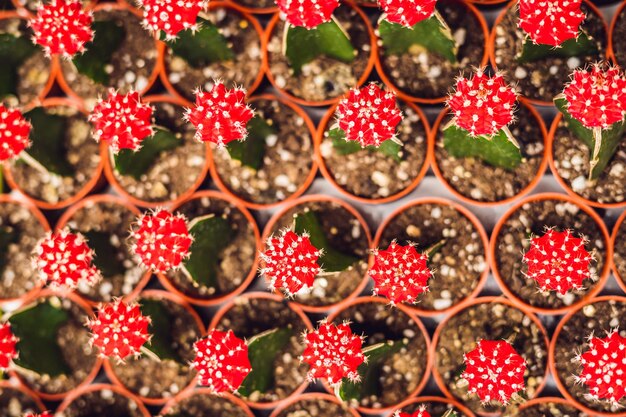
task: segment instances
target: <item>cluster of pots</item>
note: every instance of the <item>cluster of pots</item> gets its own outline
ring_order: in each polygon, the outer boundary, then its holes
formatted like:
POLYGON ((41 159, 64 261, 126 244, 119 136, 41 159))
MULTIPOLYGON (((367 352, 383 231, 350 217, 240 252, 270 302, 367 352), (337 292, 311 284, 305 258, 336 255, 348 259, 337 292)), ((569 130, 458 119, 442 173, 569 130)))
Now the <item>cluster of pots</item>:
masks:
MULTIPOLYGON (((90 401, 129 416, 172 415, 202 411, 237 417, 261 415, 292 417, 300 410, 317 410, 318 415, 355 417, 399 409, 414 410, 424 403, 438 416, 451 407, 467 417, 492 415, 504 410, 480 404, 457 383, 463 350, 480 337, 502 337, 505 328, 516 328, 517 342, 529 363, 526 382, 529 399, 517 412, 535 415, 547 405, 566 408, 570 415, 626 415, 624 410, 610 410, 587 400, 581 387, 573 383, 571 360, 589 332, 626 327, 626 298, 610 288, 611 270, 622 292, 626 292, 626 211, 616 220, 612 234, 607 227, 617 209, 626 207, 625 195, 619 201, 577 193, 561 174, 554 150, 560 115, 546 128, 545 114, 557 114, 547 99, 521 97, 521 107, 535 151, 525 174, 503 185, 494 179, 499 173, 453 163, 441 152, 439 133, 448 111, 441 108, 447 93, 422 97, 398 87, 381 55, 372 22, 376 21, 375 3, 343 0, 345 12, 361 29, 364 53, 356 85, 379 79, 396 92, 406 115, 403 130, 418 144, 401 179, 380 175, 373 185, 369 171, 360 184, 346 173, 357 175, 358 168, 337 161, 324 144, 337 102, 344 92, 331 85, 327 96, 313 100, 291 88, 273 48, 283 25, 272 0, 211 1, 209 15, 231 16, 246 38, 244 55, 250 74, 236 68, 238 82, 248 89, 252 106, 284 118, 278 134, 290 137, 290 143, 259 171, 241 176, 241 166, 234 166, 215 148, 188 140, 177 159, 159 161, 162 170, 140 180, 118 174, 112 166, 106 146, 78 141, 81 176, 58 191, 52 185, 25 166, 4 167, 4 177, 11 191, 0 195, 1 226, 7 223, 23 232, 19 241, 20 251, 6 268, 22 268, 10 287, 0 288, 0 308, 9 311, 44 299, 59 298, 71 305, 79 320, 92 316, 99 303, 118 297, 155 300, 174 306, 190 327, 191 337, 199 338, 212 328, 229 328, 234 312, 241 315, 238 325, 270 329, 275 323, 264 323, 250 305, 288 318, 297 329, 313 329, 319 319, 350 320, 363 332, 414 340, 416 348, 399 361, 417 364, 409 371, 394 363, 388 386, 351 409, 337 399, 330 387, 310 383, 297 358, 286 354, 275 375, 285 381, 266 396, 251 398, 229 395, 213 397, 186 374, 189 364, 180 362, 178 369, 146 369, 142 363, 120 364, 99 358, 86 347, 81 367, 70 381, 44 381, 18 368, 0 383, 0 416, 15 416, 2 409, 12 397, 36 412, 52 408, 64 417, 79 416, 90 401), (163 207, 192 216, 227 213, 237 231, 236 242, 229 242, 230 269, 220 290, 191 286, 175 273, 153 275, 141 269, 122 244, 130 222, 144 209, 163 207), (293 222, 293 214, 305 209, 326 213, 324 225, 358 261, 351 269, 329 278, 309 296, 287 300, 266 290, 257 269, 266 238, 293 222), (125 258, 118 271, 114 267, 97 288, 60 295, 42 287, 27 259, 35 244, 47 230, 69 226, 83 232, 96 231, 112 237, 114 256, 125 258), (596 255, 594 272, 597 279, 586 288, 566 297, 543 298, 521 272, 521 257, 528 234, 541 232, 548 223, 585 232, 596 255), (446 240, 434 259, 436 273, 428 294, 417 305, 389 308, 387 300, 374 296, 367 270, 372 261, 371 249, 387 246, 394 239, 419 242, 424 247, 446 240), (431 171, 454 199, 411 197, 411 193, 431 171), (566 193, 532 194, 548 168, 566 193), (508 208, 489 231, 473 212, 486 207, 508 208), (342 198, 309 193, 313 181, 329 182, 342 198), (371 203, 385 208, 387 217, 376 222, 367 210, 371 203), (553 377, 561 397, 545 397, 544 386, 553 377), (157 383, 166 374, 173 382, 159 391, 157 383), (404 327, 396 332, 388 322, 399 321, 404 327), (486 285, 492 273, 498 286, 486 285), (393 374, 407 377, 399 383, 393 374)), ((178 114, 191 105, 188 84, 209 78, 203 71, 188 78, 165 43, 150 38, 142 47, 141 65, 112 81, 112 87, 139 89, 148 101, 178 114)), ((87 85, 61 60, 54 57, 29 88, 18 94, 26 109, 37 107, 71 109, 75 118, 84 119, 104 86, 87 85)), ((496 28, 490 31, 482 11, 504 6, 494 24, 497 28, 515 4, 496 0, 449 0, 442 7, 466 11, 465 18, 475 21, 472 35, 480 39, 479 58, 467 66, 498 65, 496 28)), ((598 18, 606 47, 602 56, 617 63, 622 59, 613 37, 626 2, 619 7, 609 28, 595 4, 585 0, 585 7, 598 18)), ((120 2, 90 1, 97 15, 118 14, 139 25, 140 14, 132 4, 120 2)), ((33 10, 29 0, 0 1, 0 33, 6 20, 24 20, 33 10)), ((190 135, 186 126, 177 126, 185 139, 190 135)), ((211 71, 211 77, 227 76, 211 71)))

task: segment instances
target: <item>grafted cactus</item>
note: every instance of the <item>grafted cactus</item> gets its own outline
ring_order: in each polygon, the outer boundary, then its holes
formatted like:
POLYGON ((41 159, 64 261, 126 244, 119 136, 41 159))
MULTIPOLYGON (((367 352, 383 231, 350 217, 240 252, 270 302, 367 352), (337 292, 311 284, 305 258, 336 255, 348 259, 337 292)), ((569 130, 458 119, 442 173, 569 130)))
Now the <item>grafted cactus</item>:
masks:
POLYGON ((72 233, 66 228, 54 233, 50 232, 36 245, 34 262, 41 280, 54 288, 76 289, 81 284, 92 286, 96 284, 102 279, 102 275, 98 268, 93 265, 94 252, 89 246, 85 237, 79 233, 72 233))
POLYGON ((93 12, 84 10, 80 0, 52 0, 48 2, 42 2, 38 8, 36 16, 32 17, 29 22, 34 34, 33 41, 42 47, 47 56, 58 54, 68 59, 77 54, 85 51, 85 44, 93 40, 94 32, 91 27, 93 20, 93 12))
POLYGON ((517 59, 521 62, 529 62, 549 56, 569 57, 574 56, 587 56, 598 51, 597 42, 580 27, 586 16, 581 9, 582 0, 519 0, 519 20, 518 25, 527 35, 523 43, 523 48, 517 59))
POLYGON ((211 330, 207 336, 194 343, 195 358, 191 366, 198 372, 200 385, 207 386, 216 394, 236 391, 247 376, 252 370, 248 356, 248 347, 244 341, 236 337, 232 330, 227 331, 211 330))
POLYGON ((98 141, 102 140, 108 144, 115 155, 122 149, 129 149, 135 152, 141 148, 141 142, 154 133, 152 126, 152 117, 154 109, 148 104, 143 102, 138 92, 132 91, 126 94, 120 94, 111 88, 107 99, 100 98, 89 116, 89 120, 94 126, 93 136, 98 141))
POLYGON ((502 340, 480 340, 472 351, 464 355, 465 369, 461 377, 468 381, 468 392, 477 395, 483 403, 498 402, 507 405, 513 395, 525 389, 524 375, 527 365, 523 357, 518 354, 509 342, 502 340))
POLYGON ((399 410, 394 413, 392 417, 431 417, 430 413, 427 411, 425 406, 420 406, 419 409, 411 414, 409 413, 403 412, 399 410))
POLYGON ((12 332, 10 323, 2 323, 0 326, 0 370, 6 371, 10 368, 12 361, 18 357, 16 346, 19 340, 12 332))
POLYGON ((555 98, 555 105, 563 114, 568 129, 584 142, 590 151, 590 163, 589 180, 596 180, 602 173, 617 150, 626 128, 626 77, 620 69, 606 64, 596 64, 585 70, 576 70, 571 76, 571 80, 565 87, 564 91, 555 98))
POLYGON ((141 0, 140 4, 143 10, 143 26, 151 32, 156 33, 163 31, 167 40, 172 40, 176 38, 179 32, 188 29, 195 31, 198 29, 197 20, 199 12, 207 11, 209 0, 141 0))
POLYGON ((458 158, 467 157, 479 158, 489 164, 511 170, 516 168, 522 161, 522 157, 519 146, 508 127, 514 120, 515 103, 517 98, 517 93, 511 86, 507 85, 502 75, 498 72, 493 76, 488 75, 480 68, 469 78, 458 77, 456 84, 456 90, 450 94, 447 103, 453 117, 449 124, 444 127, 444 147, 453 156, 458 158))
POLYGON ((0 130, 0 162, 14 159, 18 157, 23 151, 29 147, 31 143, 29 137, 32 126, 24 117, 18 109, 7 108, 4 104, 0 103, 0 126, 3 126, 0 130))

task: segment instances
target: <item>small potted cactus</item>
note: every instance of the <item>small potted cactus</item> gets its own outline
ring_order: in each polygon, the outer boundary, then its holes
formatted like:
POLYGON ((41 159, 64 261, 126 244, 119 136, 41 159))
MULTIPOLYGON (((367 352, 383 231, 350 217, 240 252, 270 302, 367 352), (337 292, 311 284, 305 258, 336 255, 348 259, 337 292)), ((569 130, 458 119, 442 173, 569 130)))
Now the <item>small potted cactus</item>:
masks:
POLYGON ((621 288, 626 289, 626 214, 623 213, 617 221, 614 227, 611 239, 613 251, 613 271, 621 288))
POLYGON ((90 137, 90 128, 83 108, 72 100, 61 98, 48 98, 39 104, 26 108, 23 116, 29 127, 22 126, 18 132, 21 138, 21 145, 17 147, 13 146, 13 156, 11 162, 4 165, 6 178, 10 187, 18 190, 33 200, 37 206, 47 209, 56 209, 68 206, 83 197, 97 185, 102 168, 102 164, 97 145, 90 137))
POLYGON ((191 195, 203 182, 209 169, 210 162, 208 146, 194 139, 194 131, 192 126, 183 121, 185 102, 168 96, 149 96, 142 98, 135 92, 120 94, 111 90, 107 99, 100 99, 90 116, 93 126, 93 136, 102 143, 101 151, 106 177, 117 192, 125 196, 134 204, 144 207, 156 207, 171 203, 176 204, 191 195), (117 123, 118 120, 126 120, 124 124, 117 123))
POLYGON ((554 103, 561 113, 554 120, 550 134, 550 165, 557 179, 571 195, 582 197, 589 204, 602 207, 623 206, 626 202, 626 191, 623 186, 626 176, 626 140, 623 140, 626 132, 626 76, 620 69, 605 62, 595 64, 586 69, 574 71, 571 76, 562 93, 555 97, 554 103))
MULTIPOLYGON (((276 214, 265 227, 263 238, 265 244, 261 273, 271 289, 293 298, 305 311, 316 312, 325 312, 343 300, 357 296, 366 284, 366 275, 368 251, 370 244, 369 229, 359 213, 343 201, 324 196, 308 196, 293 201, 276 214), (294 239, 305 237, 309 240, 312 252, 317 256, 316 267, 311 268, 301 281, 307 285, 294 285, 291 281, 281 276, 282 268, 273 268, 269 260, 275 257, 271 252, 274 246, 281 245, 290 236, 294 239)), ((288 266, 289 262, 279 258, 291 259, 288 253, 283 256, 278 253, 277 265, 288 266)))
MULTIPOLYGON (((45 408, 42 402, 38 399, 34 393, 14 381, 8 380, 2 380, 0 383, 0 410, 3 410, 3 416, 10 417, 21 417, 31 415, 38 415, 37 412, 42 412, 45 408)), ((2 334, 2 330, 0 326, 0 334, 2 334)), ((4 351, 1 347, 0 351, 4 351)))
POLYGON ((514 206, 501 217, 494 229, 490 247, 493 272, 503 291, 517 303, 521 303, 531 310, 546 314, 559 314, 585 302, 600 291, 610 271, 609 262, 610 250, 609 236, 602 220, 594 211, 560 194, 539 194, 524 199, 514 206))
MULTIPOLYGON (((389 308, 387 299, 378 297, 361 297, 344 303, 328 317, 329 323, 320 326, 320 332, 324 326, 349 329, 362 343, 363 361, 349 373, 338 380, 326 379, 339 398, 363 412, 371 414, 393 409, 404 400, 419 393, 426 384, 430 372, 431 360, 430 340, 426 330, 416 315, 403 305, 389 308)), ((315 369, 306 355, 311 341, 307 335, 309 342, 303 359, 310 364, 312 373, 315 369)), ((348 365, 357 359, 359 355, 355 354, 346 359, 348 365)), ((339 348, 339 344, 335 343, 324 351, 339 348)), ((316 373, 316 377, 322 376, 316 373)))
POLYGON ((123 392, 120 388, 113 385, 103 384, 93 384, 77 390, 67 397, 59 406, 54 416, 57 417, 80 417, 101 416, 106 415, 110 416, 131 417, 151 417, 148 411, 138 398, 123 392))
MULTIPOLYGON (((150 336, 148 341, 143 345, 144 352, 135 349, 136 355, 131 354, 125 359, 119 360, 112 356, 103 364, 110 379, 125 390, 140 398, 145 404, 160 405, 186 389, 193 381, 195 374, 190 368, 189 364, 194 357, 193 342, 204 334, 204 325, 195 311, 179 297, 163 291, 148 290, 139 295, 137 308, 141 315, 150 318, 147 332, 150 336)), ((101 309, 97 318, 102 317, 105 310, 101 309)), ((106 348, 111 349, 112 342, 106 348)))
POLYGON ((548 341, 545 330, 538 318, 531 313, 518 308, 505 298, 481 297, 468 304, 459 306, 438 326, 433 339, 434 351, 434 360, 433 373, 438 386, 449 397, 458 399, 473 412, 479 414, 503 412, 509 403, 518 404, 524 400, 537 396, 546 382, 548 367, 547 359, 548 349, 548 341), (514 359, 509 360, 505 369, 495 365, 506 357, 514 359), (491 380, 492 384, 480 384, 483 378, 491 380), (496 377, 506 370, 505 379, 496 377), (495 358, 493 361, 484 362, 488 358, 495 358), (500 351, 507 355, 497 355, 500 351))
POLYGON ((394 417, 453 417, 473 417, 474 415, 469 409, 454 399, 432 396, 425 396, 423 397, 411 398, 399 405, 396 414, 392 415, 394 417))
POLYGON ((427 119, 419 108, 410 104, 397 101, 394 93, 385 90, 373 82, 364 87, 352 89, 335 107, 330 109, 321 123, 318 135, 316 151, 323 175, 341 191, 354 198, 367 202, 384 202, 401 197, 417 186, 427 171, 429 163, 428 145, 429 129, 427 119), (335 115, 335 121, 330 120, 335 115))
POLYGON ((349 407, 346 403, 342 402, 335 396, 319 393, 304 393, 285 402, 274 410, 270 417, 297 417, 305 413, 312 415, 340 417, 359 417, 358 412, 354 409, 349 407))
POLYGON ((351 88, 362 84, 367 78, 374 64, 376 46, 373 37, 373 31, 366 15, 359 9, 348 3, 340 6, 339 0, 308 0, 302 1, 278 0, 277 4, 280 10, 271 20, 267 29, 267 74, 274 87, 300 104, 319 106, 333 103, 351 88))
MULTIPOLYGON (((208 356, 197 356, 197 362, 194 366, 198 371, 201 385, 206 385, 218 392, 224 390, 232 392, 236 389, 239 395, 253 408, 271 409, 284 400, 303 391, 307 385, 306 373, 308 368, 298 362, 304 350, 301 338, 301 334, 312 327, 308 319, 300 309, 292 303, 284 303, 280 296, 252 292, 239 297, 223 306, 213 318, 209 327, 209 335, 216 331, 224 337, 230 332, 228 347, 232 344, 243 351, 247 350, 247 355, 241 354, 241 359, 234 362, 239 373, 218 373, 210 366, 211 360, 198 361, 208 356)), ((211 347, 207 340, 203 339, 195 345, 203 351, 211 347)))
POLYGON ((90 248, 95 254, 93 258, 93 264, 100 272, 102 279, 94 285, 79 283, 76 289, 78 294, 92 304, 96 304, 100 302, 109 302, 118 297, 131 298, 137 294, 148 282, 150 274, 142 270, 139 259, 134 257, 125 243, 129 230, 134 219, 140 212, 135 207, 119 198, 108 195, 95 195, 82 200, 77 204, 71 207, 62 215, 57 224, 57 231, 67 230, 82 235, 90 248))
POLYGON ((447 102, 448 109, 441 113, 433 129, 434 161, 433 167, 437 175, 457 197, 473 204, 491 205, 500 204, 528 191, 538 182, 545 168, 545 128, 540 116, 532 107, 523 105, 516 108, 517 91, 505 81, 501 72, 490 76, 482 69, 478 69, 470 77, 457 79, 455 89, 450 95, 447 102))
POLYGON ((552 98, 560 92, 566 74, 588 63, 606 58, 606 51, 608 30, 600 12, 590 1, 584 0, 562 1, 520 0, 511 2, 496 20, 490 41, 491 64, 503 71, 507 81, 518 85, 521 96, 537 104, 551 105, 552 98))
POLYGON ((624 368, 622 354, 626 341, 624 329, 626 328, 626 301, 625 297, 609 296, 596 298, 579 308, 567 314, 560 322, 554 333, 550 350, 550 366, 559 390, 571 404, 576 404, 588 414, 617 415, 623 414, 623 408, 626 404, 626 395, 623 382, 624 368))
POLYGON ((36 276, 36 268, 30 261, 31 255, 38 242, 50 228, 47 221, 41 212, 32 205, 17 200, 1 193, 0 198, 0 298, 3 302, 14 301, 23 297, 27 298, 41 287, 41 283, 36 276))
POLYGON ((249 106, 254 108, 254 116, 246 123, 247 135, 244 140, 230 142, 224 146, 212 146, 212 155, 211 178, 221 190, 241 200, 248 207, 259 209, 267 208, 297 197, 306 191, 313 180, 317 170, 317 164, 314 158, 314 138, 315 126, 307 114, 295 104, 272 95, 260 95, 248 100, 249 106))
MULTIPOLYGON (((208 305, 217 304, 243 291, 255 276, 257 267, 259 232, 254 219, 248 211, 233 199, 213 191, 203 191, 193 195, 190 199, 173 208, 177 214, 168 216, 173 227, 161 229, 165 232, 159 239, 166 241, 168 246, 162 249, 154 248, 154 256, 162 256, 169 266, 148 263, 145 253, 142 257, 145 266, 157 273, 160 281, 168 290, 176 293, 194 304, 208 305), (181 248, 179 253, 172 253, 170 249, 175 242, 181 248), (190 237, 194 240, 191 244, 181 241, 190 237)), ((146 228, 141 241, 149 242, 151 238, 150 228, 146 228)), ((142 219, 146 220, 151 217, 145 215, 142 219)), ((134 237, 135 245, 138 240, 134 237)), ((147 248, 149 253, 153 249, 147 248)))
POLYGON ((3 322, 10 324, 10 329, 17 340, 15 347, 16 353, 9 367, 11 373, 19 377, 22 382, 37 393, 40 398, 47 400, 59 400, 66 397, 69 392, 92 381, 98 372, 101 364, 94 349, 88 345, 89 335, 83 324, 91 313, 90 307, 73 294, 67 293, 62 296, 45 289, 34 298, 27 300, 16 310, 3 314, 3 322))
POLYGON ((189 3, 167 2, 172 9, 164 22, 161 13, 160 2, 152 0, 143 0, 144 24, 149 30, 157 33, 165 43, 166 49, 162 55, 163 65, 162 80, 171 93, 182 96, 189 100, 194 100, 194 90, 199 87, 210 90, 214 80, 227 80, 252 91, 257 87, 263 78, 264 54, 263 30, 256 18, 250 15, 235 4, 215 3, 204 0, 189 3), (182 24, 175 24, 166 29, 176 13, 184 18, 182 24), (189 4, 194 4, 194 8, 189 8, 189 4), (150 7, 151 2, 156 5, 150 7))
POLYGON ((0 100, 12 101, 14 105, 20 104, 27 105, 36 99, 45 97, 53 84, 56 70, 56 66, 47 60, 43 51, 32 43, 33 30, 28 27, 28 21, 23 15, 16 11, 0 11, 0 60, 3 64, 0 73, 0 100))
POLYGON ((88 9, 78 0, 53 0, 38 7, 37 14, 31 21, 37 43, 41 44, 47 54, 61 57, 59 62, 60 70, 59 84, 65 93, 71 97, 84 100, 86 108, 91 108, 98 97, 105 94, 110 87, 125 93, 132 89, 142 92, 147 91, 158 76, 160 70, 157 64, 159 46, 147 32, 142 29, 138 12, 129 6, 119 3, 107 3, 88 9))
POLYGON ((209 388, 197 388, 192 390, 188 390, 178 395, 167 403, 160 412, 158 416, 167 417, 192 416, 207 415, 226 415, 230 417, 253 417, 252 411, 249 408, 243 401, 234 395, 226 392, 221 393, 217 395, 209 388))
POLYGON ((486 42, 488 37, 488 28, 484 19, 475 7, 462 0, 379 0, 383 13, 379 18, 376 32, 378 39, 377 69, 385 83, 396 90, 401 98, 430 104, 444 102, 449 86, 460 72, 467 72, 473 67, 487 64, 486 42))
POLYGON ((488 244, 488 238, 482 225, 468 210, 448 200, 428 198, 411 202, 399 208, 387 217, 379 227, 374 243, 374 262, 370 267, 369 274, 375 282, 375 288, 378 294, 385 296, 393 302, 402 302, 424 315, 432 315, 439 314, 474 297, 481 289, 487 277, 488 269, 486 252, 488 244), (415 276, 411 279, 405 274, 392 274, 385 260, 396 258, 405 253, 412 253, 415 264, 423 273, 415 276), (390 288, 392 282, 400 283, 400 288, 406 287, 408 291, 398 291, 394 295, 390 288), (394 276, 391 282, 386 282, 390 275, 394 276))

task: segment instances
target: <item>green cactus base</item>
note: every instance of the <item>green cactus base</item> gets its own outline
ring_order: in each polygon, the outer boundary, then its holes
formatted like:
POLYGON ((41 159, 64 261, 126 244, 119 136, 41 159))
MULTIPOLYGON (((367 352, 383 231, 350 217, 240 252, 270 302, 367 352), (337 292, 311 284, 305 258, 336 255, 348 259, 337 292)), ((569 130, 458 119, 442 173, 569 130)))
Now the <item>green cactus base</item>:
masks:
POLYGON ((263 165, 263 160, 266 148, 266 140, 269 136, 276 135, 277 131, 275 127, 270 125, 261 116, 257 115, 250 120, 247 126, 248 132, 248 137, 242 141, 234 141, 227 144, 226 147, 231 158, 240 161, 243 165, 256 170, 260 169, 263 165))
MULTIPOLYGON (((181 31, 178 35, 177 39, 171 40, 166 42, 174 54, 181 57, 190 65, 195 68, 202 68, 213 63, 233 60, 236 57, 227 40, 222 34, 219 28, 211 22, 205 19, 198 18, 199 29, 197 31, 187 30, 181 31)), ((164 40, 164 34, 162 34, 162 40, 164 40)))
POLYGON ((387 140, 381 143, 379 147, 373 146, 368 146, 364 148, 356 141, 346 141, 344 131, 339 128, 331 129, 326 135, 331 139, 334 150, 340 155, 349 155, 364 150, 371 152, 377 152, 393 159, 398 163, 402 161, 402 145, 401 145, 393 140, 387 140))
POLYGON ((594 38, 582 31, 576 39, 571 39, 566 41, 559 47, 554 47, 550 45, 546 45, 536 44, 528 37, 524 40, 522 49, 516 58, 519 63, 526 63, 536 61, 548 57, 584 57, 594 55, 598 52, 598 45, 594 38))

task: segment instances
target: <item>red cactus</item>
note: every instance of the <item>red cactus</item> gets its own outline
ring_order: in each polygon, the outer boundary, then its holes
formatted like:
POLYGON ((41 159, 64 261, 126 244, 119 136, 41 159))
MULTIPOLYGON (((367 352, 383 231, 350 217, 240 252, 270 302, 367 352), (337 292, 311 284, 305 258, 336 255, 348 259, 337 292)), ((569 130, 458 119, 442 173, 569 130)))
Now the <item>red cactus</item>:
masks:
POLYGON ((67 58, 83 52, 85 44, 91 41, 95 35, 91 27, 93 20, 92 12, 84 10, 80 0, 52 0, 48 2, 42 2, 37 11, 37 15, 30 19, 29 23, 34 33, 33 41, 43 47, 46 55, 60 54, 67 58))
POLYGON ((283 291, 288 297, 303 289, 311 288, 315 278, 321 271, 318 261, 322 251, 314 247, 306 233, 299 235, 290 230, 283 230, 279 237, 271 236, 266 243, 266 250, 262 253, 261 257, 265 265, 260 271, 266 278, 272 290, 277 288, 283 291))
POLYGON ((591 274, 589 270, 593 257, 585 248, 586 238, 573 236, 570 230, 559 232, 553 229, 548 229, 543 236, 530 238, 531 248, 523 255, 523 261, 527 266, 526 275, 536 281, 541 291, 556 291, 563 295, 571 290, 578 290, 582 289, 583 280, 591 278, 591 274))
POLYGON ((27 121, 19 110, 7 108, 0 102, 0 162, 12 159, 16 157, 25 149, 29 147, 31 143, 29 139, 29 135, 32 127, 29 121, 27 121))
POLYGON ((331 385, 340 384, 343 378, 347 378, 351 381, 360 381, 360 376, 357 369, 366 359, 362 349, 363 338, 352 333, 349 323, 345 323, 338 325, 321 321, 317 330, 305 334, 305 349, 301 359, 310 366, 308 377, 311 381, 317 378, 326 378, 331 385))
POLYGON ((581 6, 582 0, 519 0, 519 27, 527 33, 532 41, 537 44, 543 44, 557 47, 567 40, 577 38, 580 24, 584 21, 585 15, 581 10, 581 6))
POLYGON ((339 0, 275 0, 281 12, 285 15, 286 21, 291 25, 311 29, 323 23, 330 21, 334 11, 339 5, 339 0))
POLYGON ((455 92, 449 96, 447 104, 452 111, 456 125, 469 132, 471 136, 492 135, 496 134, 513 120, 514 106, 517 96, 515 90, 507 84, 500 73, 490 77, 482 70, 478 70, 470 79, 462 78, 457 79, 455 92))
POLYGON ((98 283, 102 277, 98 268, 93 265, 93 259, 95 254, 82 234, 78 233, 72 233, 66 228, 54 233, 50 232, 38 243, 35 249, 35 264, 42 281, 54 288, 62 288, 75 289, 81 284, 92 286, 98 283))
POLYGON ((198 371, 200 385, 207 386, 215 393, 232 392, 238 389, 246 377, 251 371, 251 365, 248 356, 248 348, 245 342, 235 336, 232 330, 225 332, 212 329, 206 337, 195 342, 194 347, 196 356, 191 366, 198 371))
POLYGON ((145 267, 155 272, 165 272, 179 267, 184 259, 190 257, 189 249, 192 243, 193 239, 188 230, 185 217, 181 214, 173 214, 163 209, 159 209, 155 211, 141 215, 131 231, 132 244, 131 251, 139 257, 145 267))
POLYGON ((339 102, 336 111, 338 126, 344 131, 346 140, 359 142, 362 147, 371 146, 379 146, 382 142, 395 138, 396 128, 402 119, 402 114, 396 102, 396 98, 394 93, 382 90, 377 84, 371 82, 368 86, 350 90, 349 94, 339 102))
POLYGON ((396 23, 408 27, 412 27, 419 22, 429 18, 434 14, 437 0, 379 0, 380 6, 386 14, 386 20, 392 23, 396 23))
POLYGON ((49 411, 45 411, 41 413, 27 413, 23 416, 26 417, 53 417, 53 416, 49 411))
POLYGON ((422 405, 419 409, 411 414, 403 412, 399 410, 394 413, 392 417, 431 417, 430 412, 426 411, 426 407, 422 405))
POLYGON ((583 368, 580 375, 576 377, 577 381, 586 385, 589 389, 589 396, 596 401, 607 400, 613 405, 621 407, 618 402, 626 396, 626 337, 622 337, 617 330, 613 330, 602 339, 591 335, 588 340, 588 349, 577 357, 583 368))
POLYGON ((139 356, 141 347, 152 338, 147 330, 151 322, 149 317, 142 315, 139 303, 132 303, 128 304, 121 300, 115 300, 114 302, 103 304, 100 308, 95 319, 88 320, 87 325, 92 331, 90 343, 98 347, 101 356, 114 358, 121 361, 130 356, 139 356))
POLYGON ((392 305, 399 303, 406 303, 411 304, 416 303, 419 294, 428 291, 428 280, 433 276, 427 265, 428 256, 418 253, 414 246, 410 244, 403 246, 394 241, 384 250, 379 250, 375 252, 374 262, 368 273, 374 281, 374 293, 388 298, 392 305))
POLYGON ((242 88, 227 89, 223 82, 215 82, 211 90, 206 92, 199 90, 195 92, 196 98, 195 107, 187 110, 185 118, 196 127, 197 131, 195 137, 199 141, 216 143, 219 147, 235 140, 244 140, 248 133, 246 126, 250 119, 254 116, 254 111, 246 104, 246 90, 242 88))
POLYGON ((114 153, 118 153, 120 149, 130 149, 134 151, 139 150, 142 141, 153 134, 151 123, 153 108, 148 104, 143 102, 138 92, 132 91, 126 94, 119 94, 113 89, 109 89, 109 97, 105 100, 101 98, 97 103, 89 116, 89 121, 95 125, 93 135, 97 142, 102 140, 108 143, 114 153))
POLYGON ((582 123, 586 128, 607 128, 614 123, 623 121, 626 114, 626 76, 616 67, 605 68, 602 64, 592 65, 591 70, 575 70, 571 77, 571 81, 566 86, 563 93, 567 102, 567 109, 571 116, 582 123))
POLYGON ((468 391, 473 394, 477 394, 480 399, 485 403, 496 401, 507 405, 512 395, 525 388, 524 375, 527 366, 524 358, 517 353, 511 344, 503 340, 494 341, 490 340, 480 340, 474 350, 464 355, 465 369, 461 377, 468 381, 468 391))
POLYGON ((196 22, 199 13, 206 10, 208 6, 208 0, 141 0, 144 18, 142 23, 144 27, 154 33, 161 31, 165 33, 168 40, 174 39, 180 31, 188 29, 195 31, 198 27, 196 22))
POLYGON ((10 323, 0 323, 0 370, 4 371, 8 370, 13 360, 18 357, 16 346, 19 340, 12 332, 10 323))

